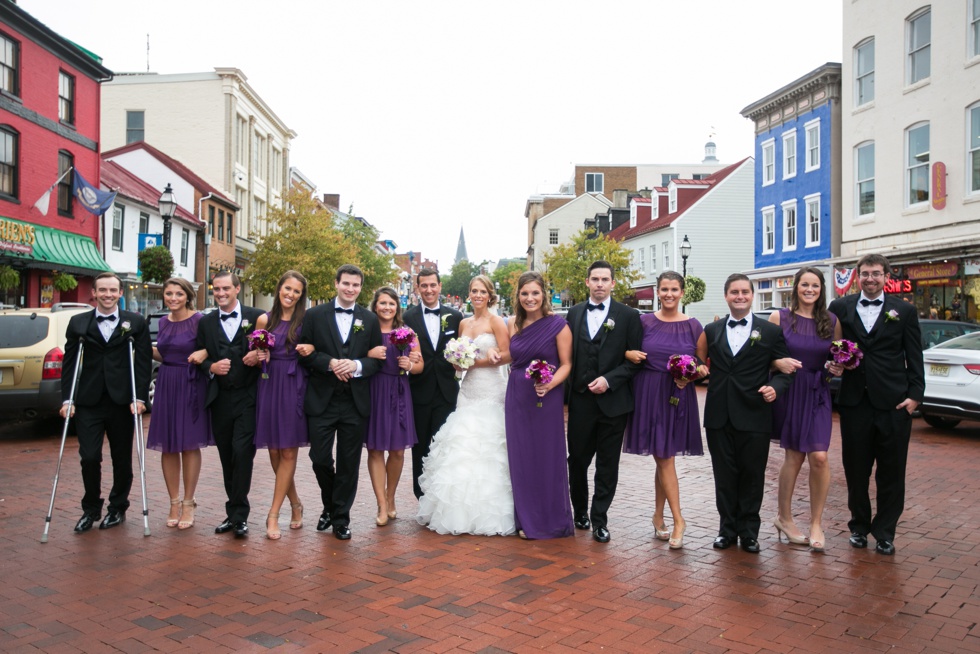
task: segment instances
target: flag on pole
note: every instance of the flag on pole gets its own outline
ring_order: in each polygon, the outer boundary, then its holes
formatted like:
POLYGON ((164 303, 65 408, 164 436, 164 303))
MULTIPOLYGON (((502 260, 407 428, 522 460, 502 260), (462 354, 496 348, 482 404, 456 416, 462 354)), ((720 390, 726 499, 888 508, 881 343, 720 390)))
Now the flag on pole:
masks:
POLYGON ((51 194, 60 182, 74 169, 70 167, 62 174, 58 178, 38 200, 33 206, 35 209, 43 215, 47 214, 49 207, 49 202, 51 194))
POLYGON ((95 215, 100 216, 112 205, 116 196, 116 192, 103 192, 93 186, 86 181, 80 173, 76 170, 74 175, 72 192, 75 197, 87 211, 95 215))

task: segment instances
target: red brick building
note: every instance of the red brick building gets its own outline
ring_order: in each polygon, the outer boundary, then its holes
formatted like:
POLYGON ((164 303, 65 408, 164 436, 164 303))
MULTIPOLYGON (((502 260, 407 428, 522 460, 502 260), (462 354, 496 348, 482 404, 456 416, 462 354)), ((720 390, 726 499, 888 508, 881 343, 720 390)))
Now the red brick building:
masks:
POLYGON ((0 267, 10 267, 19 273, 19 287, 0 290, 0 301, 35 307, 59 301, 90 301, 93 276, 109 268, 101 254, 99 239, 101 217, 89 213, 72 196, 72 178, 75 170, 96 187, 100 178, 100 84, 113 76, 96 55, 63 38, 8 0, 0 0, 0 267), (67 274, 79 281, 75 290, 60 292, 54 288, 54 277, 67 274), (38 202, 60 177, 62 181, 51 191, 46 213, 37 207, 38 202))

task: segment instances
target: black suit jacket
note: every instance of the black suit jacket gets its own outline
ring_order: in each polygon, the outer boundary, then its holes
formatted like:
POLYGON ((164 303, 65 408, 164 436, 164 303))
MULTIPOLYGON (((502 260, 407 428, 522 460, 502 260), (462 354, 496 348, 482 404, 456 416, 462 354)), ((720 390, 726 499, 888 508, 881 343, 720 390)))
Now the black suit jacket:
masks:
POLYGON ((447 403, 455 405, 459 391, 459 384, 455 377, 456 371, 443 355, 447 343, 450 339, 459 337, 459 325, 463 317, 460 312, 446 305, 440 306, 440 332, 437 344, 433 347, 428 335, 421 305, 415 305, 405 312, 403 317, 404 323, 416 332, 424 364, 423 371, 419 374, 410 376, 412 399, 415 404, 431 403, 438 393, 447 403), (445 317, 446 328, 442 328, 442 322, 445 317))
POLYGON ((880 410, 893 409, 907 398, 921 402, 924 395, 924 367, 919 322, 914 306, 897 298, 886 295, 878 318, 869 335, 857 313, 858 293, 833 300, 828 309, 840 319, 843 337, 856 343, 864 354, 862 362, 855 370, 844 371, 837 401, 842 406, 857 406, 866 392, 871 406, 880 410), (898 319, 890 321, 887 317, 889 311, 896 312, 898 319))
POLYGON ((708 325, 704 329, 710 363, 710 375, 703 422, 706 429, 723 429, 728 421, 736 430, 752 432, 771 432, 772 403, 766 403, 758 389, 766 385, 773 386, 779 398, 793 382, 792 376, 780 373, 770 376, 771 361, 789 356, 781 327, 770 322, 763 317, 753 315, 752 330, 759 332, 760 337, 757 341, 749 340, 743 345, 737 355, 733 355, 727 336, 727 316, 708 325))
POLYGON ((369 416, 371 405, 369 378, 381 368, 382 361, 366 356, 370 349, 382 344, 380 325, 375 315, 359 305, 355 304, 347 357, 343 353, 343 345, 335 317, 336 300, 311 308, 305 314, 299 343, 313 344, 315 352, 309 356, 299 358, 299 363, 310 370, 304 404, 306 415, 316 416, 324 413, 338 385, 345 383, 349 385, 357 411, 363 417, 369 416), (340 382, 330 368, 331 361, 335 358, 357 360, 361 363, 361 376, 353 378, 346 382, 340 382))
MULTIPOLYGON (((630 380, 642 366, 631 362, 624 357, 627 350, 641 350, 643 332, 638 311, 609 298, 610 305, 605 324, 601 329, 598 360, 598 376, 604 376, 609 385, 609 391, 594 396, 602 413, 611 417, 633 412, 634 404, 630 380), (615 326, 609 330, 605 326, 611 319, 615 326)), ((588 302, 582 302, 569 309, 566 319, 570 327, 573 339, 573 353, 577 351, 584 327, 588 302)), ((577 360, 573 357, 571 373, 567 379, 578 380, 577 360)), ((577 394, 572 391, 571 399, 577 394)))
POLYGON ((92 406, 98 404, 106 392, 115 404, 126 405, 132 403, 132 390, 130 382, 129 338, 133 339, 133 367, 137 399, 147 403, 152 362, 152 347, 148 328, 145 320, 141 314, 121 310, 114 331, 107 343, 98 327, 94 311, 74 315, 69 322, 66 332, 67 340, 62 368, 62 391, 63 401, 67 401, 71 393, 72 377, 77 359, 79 340, 85 339, 81 367, 74 402, 80 406, 92 406))
POLYGON ((261 370, 259 366, 246 366, 242 359, 248 352, 247 335, 254 331, 258 318, 264 314, 263 310, 239 304, 241 313, 242 325, 236 332, 235 336, 230 342, 221 326, 220 312, 215 310, 203 316, 198 325, 196 348, 208 351, 205 360, 199 367, 209 380, 206 406, 210 406, 218 396, 221 388, 246 390, 254 399, 256 391, 256 383, 261 370), (212 364, 227 357, 231 363, 231 369, 226 376, 211 376, 210 369, 212 364), (246 320, 250 326, 245 327, 246 320))

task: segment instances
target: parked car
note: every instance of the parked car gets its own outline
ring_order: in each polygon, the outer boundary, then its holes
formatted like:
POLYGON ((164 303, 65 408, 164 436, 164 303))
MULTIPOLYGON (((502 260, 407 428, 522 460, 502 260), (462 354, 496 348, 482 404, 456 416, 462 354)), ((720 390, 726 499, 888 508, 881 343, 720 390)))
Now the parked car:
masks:
POLYGON ((963 419, 980 421, 980 332, 975 332, 951 339, 930 348, 924 352, 925 376, 926 387, 924 400, 919 409, 924 420, 933 427, 950 429, 959 424, 963 419))
POLYGON ((0 412, 18 411, 30 418, 43 414, 56 413, 62 404, 61 377, 68 321, 75 315, 93 309, 91 305, 78 303, 58 303, 49 308, 0 309, 0 412))

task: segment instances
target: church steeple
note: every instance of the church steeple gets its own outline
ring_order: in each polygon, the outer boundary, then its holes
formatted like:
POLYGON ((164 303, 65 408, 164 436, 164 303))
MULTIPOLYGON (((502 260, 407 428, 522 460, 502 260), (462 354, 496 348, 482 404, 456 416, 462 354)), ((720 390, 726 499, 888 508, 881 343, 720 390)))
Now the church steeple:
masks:
POLYGON ((468 260, 467 250, 466 247, 464 234, 462 226, 461 226, 459 238, 457 248, 456 255, 454 263, 457 263, 462 260, 468 260))

